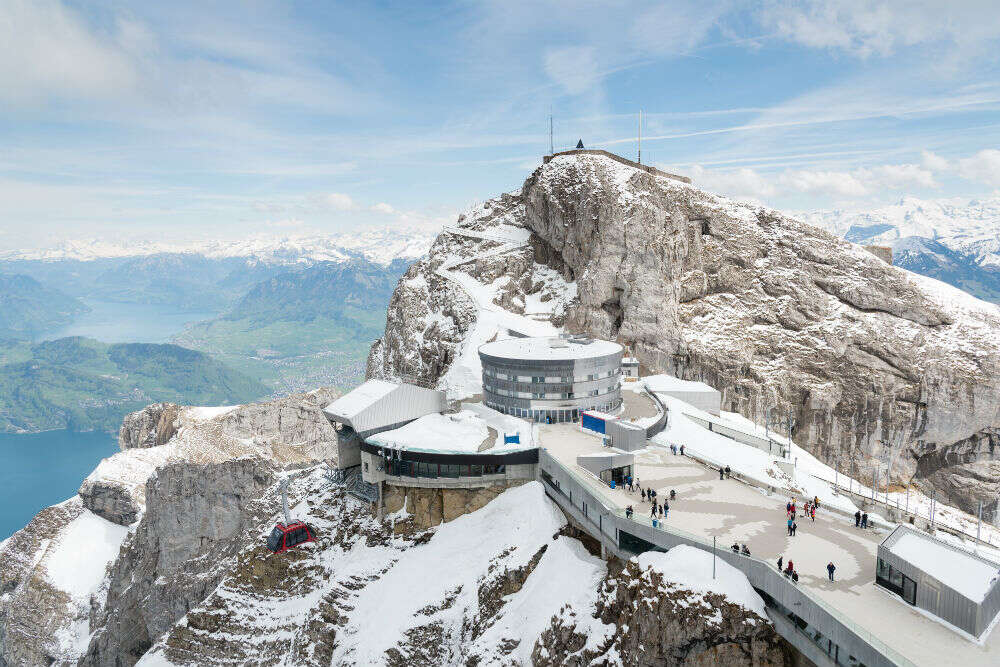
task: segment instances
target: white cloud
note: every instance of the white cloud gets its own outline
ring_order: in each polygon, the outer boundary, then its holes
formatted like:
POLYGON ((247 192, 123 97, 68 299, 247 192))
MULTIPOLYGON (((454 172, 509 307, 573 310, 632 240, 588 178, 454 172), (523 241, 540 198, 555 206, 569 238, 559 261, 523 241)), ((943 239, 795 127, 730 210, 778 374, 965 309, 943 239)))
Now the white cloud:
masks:
POLYGON ((544 68, 547 75, 571 94, 580 94, 589 90, 600 77, 599 68, 593 47, 574 46, 547 50, 544 57, 544 68))
POLYGON ((357 205, 349 195, 342 193, 329 193, 324 198, 324 203, 329 207, 334 209, 343 211, 357 209, 357 205))
POLYGON ((967 179, 981 182, 994 187, 1000 187, 1000 150, 992 149, 985 149, 968 158, 958 160, 958 174, 967 179))
POLYGON ((782 171, 762 173, 750 168, 725 171, 710 170, 697 165, 687 171, 697 186, 739 198, 764 198, 785 195, 790 193, 852 199, 867 197, 888 189, 896 190, 938 188, 932 172, 916 164, 888 164, 861 168, 850 171, 799 169, 786 169, 782 171))
POLYGON ((372 206, 371 209, 372 211, 388 215, 394 215, 398 213, 396 209, 389 204, 384 202, 379 202, 372 206))
POLYGON ((148 34, 143 38, 143 30, 133 22, 119 22, 115 33, 101 34, 90 26, 78 13, 55 0, 7 0, 0 4, 0 99, 20 104, 42 100, 49 97, 95 97, 119 92, 132 87, 136 81, 136 70, 127 48, 148 47, 148 34))
POLYGON ((269 221, 265 222, 265 226, 273 228, 290 228, 299 227, 304 224, 302 220, 296 219, 281 219, 283 220, 269 221))
POLYGON ((921 152, 921 164, 927 169, 936 172, 941 172, 948 171, 952 168, 950 162, 945 158, 930 151, 925 150, 921 152))
POLYGON ((948 43, 963 48, 976 48, 983 42, 1000 36, 1000 22, 995 20, 996 4, 988 0, 966 0, 944 4, 936 0, 772 0, 760 11, 761 22, 785 39, 808 47, 840 50, 859 57, 887 56, 902 48, 921 44, 948 43))

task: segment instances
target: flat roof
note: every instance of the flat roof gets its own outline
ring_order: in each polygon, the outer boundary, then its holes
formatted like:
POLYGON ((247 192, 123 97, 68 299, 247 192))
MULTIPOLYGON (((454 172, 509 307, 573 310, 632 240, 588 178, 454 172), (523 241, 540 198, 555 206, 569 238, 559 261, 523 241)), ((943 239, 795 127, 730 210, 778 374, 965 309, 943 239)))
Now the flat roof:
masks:
POLYGON ((330 403, 324 410, 328 414, 348 420, 356 416, 362 411, 397 388, 398 384, 378 379, 370 379, 353 390, 330 403))
POLYGON ((624 348, 615 342, 586 338, 538 337, 527 337, 525 338, 513 338, 486 343, 479 348, 479 353, 494 357, 523 360, 571 360, 601 357, 623 352, 624 348))
POLYGON ((882 545, 891 553, 922 571, 930 575, 968 599, 981 603, 1000 575, 1000 567, 962 549, 943 543, 931 536, 900 526, 882 545))
POLYGON ((496 454, 535 448, 529 422, 497 413, 499 417, 493 419, 492 410, 476 408, 463 403, 463 409, 456 413, 443 414, 436 413, 423 416, 401 427, 370 436, 365 440, 370 444, 386 448, 433 453, 454 454, 496 454), (504 443, 504 435, 512 435, 516 433, 520 436, 520 443, 504 443))
POLYGON ((721 393, 709 385, 702 382, 684 380, 665 374, 659 374, 657 375, 647 376, 642 379, 648 389, 654 392, 674 392, 678 391, 691 392, 721 393))

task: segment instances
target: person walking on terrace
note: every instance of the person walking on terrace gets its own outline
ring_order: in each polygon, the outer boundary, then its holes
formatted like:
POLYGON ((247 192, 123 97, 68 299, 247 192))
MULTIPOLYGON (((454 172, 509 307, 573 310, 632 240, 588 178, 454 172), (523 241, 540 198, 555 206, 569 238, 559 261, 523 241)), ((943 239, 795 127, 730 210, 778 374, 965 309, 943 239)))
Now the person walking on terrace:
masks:
POLYGON ((719 470, 720 480, 723 480, 724 478, 724 470, 721 466, 719 470))
POLYGON ((680 447, 680 455, 683 456, 685 455, 685 446, 682 444, 680 447))
POLYGON ((857 510, 854 515, 855 519, 855 525, 856 527, 860 527, 861 518, 861 514, 860 510, 857 510))
POLYGON ((791 536, 793 536, 794 538, 797 529, 797 525, 798 524, 793 521, 791 525, 791 536))
POLYGON ((792 535, 793 520, 790 516, 787 520, 787 535, 790 536, 792 535))
POLYGON ((731 478, 731 469, 729 465, 726 465, 725 470, 725 474, 727 479, 731 478))
POLYGON ((777 561, 777 567, 780 572, 782 569, 783 560, 783 556, 779 556, 779 557, 777 561))
POLYGON ((630 504, 626 509, 626 517, 631 520, 633 513, 633 508, 630 504))
POLYGON ((868 516, 867 512, 862 513, 861 524, 861 528, 867 529, 868 527, 868 516))
POLYGON ((834 581, 834 573, 836 568, 832 561, 828 563, 827 567, 829 579, 831 582, 834 581))

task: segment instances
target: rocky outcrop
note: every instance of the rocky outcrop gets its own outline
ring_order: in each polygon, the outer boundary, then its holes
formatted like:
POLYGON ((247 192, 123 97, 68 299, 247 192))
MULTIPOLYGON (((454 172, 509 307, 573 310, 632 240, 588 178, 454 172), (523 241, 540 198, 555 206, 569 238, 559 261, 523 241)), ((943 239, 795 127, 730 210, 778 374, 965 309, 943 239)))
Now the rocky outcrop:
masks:
MULTIPOLYGON (((567 330, 628 343, 645 368, 709 383, 723 392, 724 407, 762 423, 765 412, 794 419, 793 437, 819 457, 863 480, 871 479, 874 466, 888 459, 895 482, 917 479, 938 487, 946 476, 965 476, 949 462, 944 468, 919 467, 919 458, 1000 427, 1000 310, 949 287, 889 265, 855 245, 778 212, 728 200, 596 155, 558 156, 532 174, 517 197, 494 200, 472 210, 458 226, 487 233, 517 226, 531 230, 532 263, 506 262, 511 273, 502 274, 476 267, 483 288, 504 282, 504 303, 528 302, 531 277, 555 270, 573 291, 559 320, 567 330)), ((386 334, 375 346, 368 373, 384 377, 405 372, 434 383, 453 370, 435 352, 444 344, 452 361, 481 341, 456 342, 458 326, 444 343, 427 324, 441 320, 421 305, 423 292, 391 303, 386 334)), ((432 263, 460 252, 477 253, 477 246, 456 248, 453 234, 441 234, 427 258, 411 268, 414 276, 425 275, 432 263)), ((438 313, 448 310, 448 294, 441 294, 438 313)), ((497 315, 481 309, 476 317, 495 320, 497 315)), ((965 498, 963 509, 976 510, 965 498)), ((486 258, 495 266, 502 257, 486 258)))
POLYGON ((156 403, 148 406, 141 410, 126 415, 119 430, 119 446, 122 451, 133 448, 145 448, 159 446, 167 443, 177 431, 179 427, 177 420, 181 406, 171 403, 156 403))
POLYGON ((106 603, 91 622, 91 627, 99 628, 80 664, 115 667, 134 664, 151 646, 155 639, 164 633, 193 606, 205 599, 226 572, 224 565, 237 548, 232 539, 254 522, 254 515, 273 509, 273 505, 256 503, 274 481, 275 466, 260 459, 240 459, 217 464, 203 465, 181 463, 164 466, 148 483, 146 512, 110 573, 106 603))
POLYGON ((123 526, 127 526, 135 522, 139 517, 141 509, 135 497, 126 486, 108 481, 100 480, 86 481, 78 490, 78 494, 87 509, 112 522, 123 526))
POLYGON ((629 667, 717 666, 721 667, 762 666, 782 667, 793 664, 792 649, 784 642, 767 619, 717 593, 698 593, 672 582, 667 582, 659 572, 643 569, 633 560, 604 580, 601 592, 592 610, 562 609, 535 644, 531 663, 539 667, 619 664, 629 667), (619 629, 595 643, 588 629, 594 619, 619 629))
POLYGON ((462 489, 407 487, 385 484, 384 489, 384 510, 389 513, 395 513, 405 509, 417 529, 427 529, 480 509, 509 487, 522 485, 526 480, 516 480, 507 485, 497 484, 479 488, 462 489))

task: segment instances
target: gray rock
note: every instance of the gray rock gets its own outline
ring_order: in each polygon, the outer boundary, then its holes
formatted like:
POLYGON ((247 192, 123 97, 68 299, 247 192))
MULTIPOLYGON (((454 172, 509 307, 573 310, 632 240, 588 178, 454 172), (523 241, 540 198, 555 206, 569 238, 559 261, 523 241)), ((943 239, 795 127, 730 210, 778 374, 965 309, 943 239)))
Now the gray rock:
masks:
POLYGON ((123 485, 107 482, 98 481, 91 483, 86 483, 81 486, 78 493, 83 502, 84 507, 104 518, 119 525, 128 526, 137 520, 141 510, 132 494, 123 485))
POLYGON ((119 446, 122 451, 133 448, 146 448, 166 444, 177 431, 179 426, 177 419, 180 406, 172 403, 159 403, 150 405, 139 411, 126 415, 119 431, 119 446))
MULTIPOLYGON (((769 406, 773 415, 794 417, 793 437, 824 461, 868 482, 877 463, 890 460, 894 483, 916 479, 945 489, 947 475, 966 476, 962 471, 918 464, 925 457, 1000 426, 1000 310, 890 265, 830 233, 770 210, 734 202, 591 154, 555 158, 532 174, 519 193, 487 202, 459 221, 459 226, 488 232, 502 224, 529 227, 533 262, 520 262, 521 249, 473 270, 487 281, 503 273, 521 293, 509 288, 502 295, 504 305, 524 299, 523 285, 548 268, 576 284, 577 293, 558 313, 567 330, 628 343, 646 368, 708 383, 722 391, 724 407, 761 423, 769 406)), ((425 280, 402 281, 390 305, 385 336, 373 346, 368 372, 371 377, 412 376, 436 383, 457 356, 474 319, 466 296, 436 286, 432 270, 449 256, 483 249, 472 240, 443 233, 409 275, 425 280)), ((974 498, 953 496, 964 509, 975 511, 974 498)), ((979 448, 977 461, 991 461, 996 451, 979 448)))

